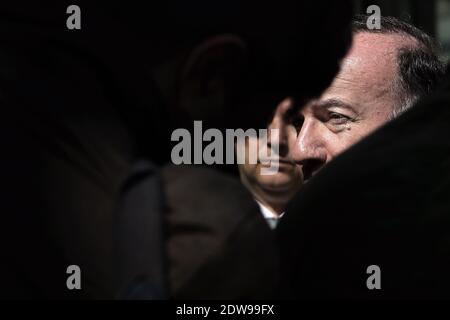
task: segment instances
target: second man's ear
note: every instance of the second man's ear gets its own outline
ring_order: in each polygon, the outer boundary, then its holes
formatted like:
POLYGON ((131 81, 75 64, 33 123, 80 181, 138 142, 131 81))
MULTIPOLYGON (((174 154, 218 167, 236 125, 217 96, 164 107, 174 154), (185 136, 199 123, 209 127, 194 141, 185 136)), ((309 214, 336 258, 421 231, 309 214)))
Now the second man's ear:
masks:
POLYGON ((189 121, 198 120, 202 120, 207 126, 223 128, 227 119, 229 119, 234 108, 234 98, 237 94, 237 90, 242 90, 241 80, 244 76, 247 64, 247 50, 245 42, 238 37, 233 35, 220 35, 206 40, 202 43, 194 48, 188 56, 183 65, 178 85, 178 106, 190 117, 189 121))

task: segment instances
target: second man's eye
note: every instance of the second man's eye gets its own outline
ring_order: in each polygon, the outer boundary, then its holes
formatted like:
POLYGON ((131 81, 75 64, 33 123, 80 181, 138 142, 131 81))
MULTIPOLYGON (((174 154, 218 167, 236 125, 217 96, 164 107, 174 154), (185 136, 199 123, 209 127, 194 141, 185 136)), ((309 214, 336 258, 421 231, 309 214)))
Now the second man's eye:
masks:
POLYGON ((342 124, 344 124, 350 121, 350 117, 347 116, 340 113, 335 112, 331 112, 328 117, 330 122, 337 125, 342 124))

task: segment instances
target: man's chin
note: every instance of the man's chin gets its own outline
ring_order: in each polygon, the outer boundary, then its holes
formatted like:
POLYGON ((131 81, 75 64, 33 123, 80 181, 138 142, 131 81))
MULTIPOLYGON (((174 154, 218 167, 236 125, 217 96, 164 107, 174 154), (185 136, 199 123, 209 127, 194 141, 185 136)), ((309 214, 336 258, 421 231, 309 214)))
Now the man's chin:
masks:
POLYGON ((261 187, 264 191, 272 193, 286 193, 290 192, 294 188, 296 188, 296 184, 291 180, 286 180, 288 181, 280 181, 276 183, 265 183, 261 184, 261 187))

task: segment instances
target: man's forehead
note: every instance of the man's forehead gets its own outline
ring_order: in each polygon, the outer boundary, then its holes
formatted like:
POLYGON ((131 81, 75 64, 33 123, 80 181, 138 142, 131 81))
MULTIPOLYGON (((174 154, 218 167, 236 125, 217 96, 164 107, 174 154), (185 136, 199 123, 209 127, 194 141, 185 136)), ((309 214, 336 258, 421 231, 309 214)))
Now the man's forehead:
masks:
MULTIPOLYGON (((338 101, 358 109, 367 102, 372 102, 379 99, 392 99, 392 84, 396 77, 398 72, 397 61, 398 49, 409 46, 417 46, 416 40, 408 36, 400 34, 387 34, 363 32, 359 32, 354 35, 352 46, 341 64, 341 69, 328 89, 323 93, 319 99, 310 100, 303 109, 324 105, 324 102, 334 101, 338 101)), ((335 102, 334 106, 339 106, 335 102)))
POLYGON ((358 94, 358 99, 368 98, 369 99, 379 97, 391 91, 392 84, 397 76, 398 69, 397 62, 398 50, 406 46, 417 46, 415 40, 410 37, 399 34, 385 34, 377 33, 359 32, 354 35, 352 46, 348 53, 341 63, 341 69, 329 88, 325 91, 322 97, 341 93, 344 94, 349 91, 358 94))
POLYGON ((398 33, 390 33, 386 34, 380 33, 358 32, 353 35, 353 40, 351 48, 341 63, 341 71, 347 67, 352 67, 356 66, 360 68, 369 68, 368 71, 374 67, 377 69, 392 68, 396 66, 396 61, 399 49, 405 47, 410 47, 417 46, 417 41, 409 36, 398 33))

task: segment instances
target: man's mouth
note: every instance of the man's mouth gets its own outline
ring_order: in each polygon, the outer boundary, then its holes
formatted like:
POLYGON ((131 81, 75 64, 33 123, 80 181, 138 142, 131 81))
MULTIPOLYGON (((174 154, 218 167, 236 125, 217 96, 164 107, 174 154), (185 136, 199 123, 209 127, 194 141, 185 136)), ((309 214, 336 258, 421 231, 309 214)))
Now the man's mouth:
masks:
POLYGON ((273 164, 271 163, 275 163, 278 162, 278 165, 281 166, 295 166, 296 164, 295 162, 288 159, 280 158, 268 158, 264 159, 261 159, 263 160, 258 162, 262 165, 269 166, 273 164))

